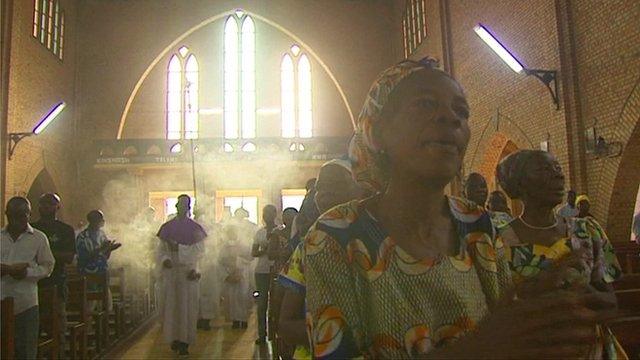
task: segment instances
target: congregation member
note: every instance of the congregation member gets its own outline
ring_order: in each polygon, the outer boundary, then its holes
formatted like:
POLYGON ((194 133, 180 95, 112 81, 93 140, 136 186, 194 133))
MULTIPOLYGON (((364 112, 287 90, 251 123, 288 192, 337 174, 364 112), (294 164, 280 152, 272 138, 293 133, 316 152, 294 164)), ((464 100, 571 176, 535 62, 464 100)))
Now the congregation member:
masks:
POLYGON ((491 192, 487 201, 487 209, 489 213, 495 228, 499 228, 504 226, 513 220, 512 216, 511 211, 508 206, 507 199, 505 195, 502 191, 497 190, 491 192))
POLYGON ((178 197, 176 206, 177 214, 174 218, 163 224, 156 235, 160 240, 158 244, 158 263, 161 269, 160 317, 161 317, 164 340, 171 343, 171 349, 181 356, 189 355, 188 346, 196 341, 197 324, 199 309, 199 280, 201 276, 199 272, 198 263, 204 254, 204 241, 207 235, 203 227, 190 218, 191 198, 187 195, 183 194, 178 197))
POLYGON ((569 226, 573 218, 577 216, 579 211, 576 206, 576 192, 573 190, 568 190, 566 193, 566 203, 557 209, 557 215, 561 218, 563 222, 569 226))
MULTIPOLYGON (((571 227, 567 232, 566 225, 554 213, 553 209, 562 201, 564 185, 564 174, 558 162, 551 153, 540 150, 522 150, 511 154, 498 165, 498 179, 502 187, 512 199, 520 199, 524 205, 524 212, 507 226, 500 230, 500 237, 507 249, 506 254, 513 277, 516 283, 548 271, 554 263, 566 258, 571 254, 578 254, 579 264, 570 268, 570 272, 560 278, 561 286, 566 288, 575 284, 589 285, 595 290, 608 294, 614 302, 611 283, 621 276, 622 272, 613 248, 601 226, 595 220, 579 217, 574 220, 571 227)), ((626 359, 626 355, 609 329, 602 326, 590 328, 591 334, 584 332, 585 340, 591 335, 592 341, 585 341, 581 347, 576 343, 579 356, 591 359, 626 359)), ((516 295, 524 301, 536 301, 523 292, 516 295)))
POLYGON ((477 173, 470 173, 465 182, 464 192, 465 196, 468 200, 472 201, 482 208, 484 208, 487 200, 488 194, 488 187, 485 178, 481 174, 477 173))
MULTIPOLYGON (((61 207, 61 199, 57 194, 51 193, 45 193, 39 199, 39 213, 40 217, 38 221, 31 224, 32 227, 41 231, 47 236, 52 253, 55 259, 55 266, 50 276, 37 282, 40 288, 55 286, 57 290, 57 294, 59 298, 57 310, 58 321, 61 329, 67 329, 67 324, 66 303, 68 295, 66 269, 66 265, 71 264, 74 259, 76 251, 75 238, 75 230, 69 225, 57 219, 57 214, 61 207)), ((65 358, 66 338, 65 331, 60 331, 59 338, 59 344, 60 358, 65 358)))
MULTIPOLYGON (((271 272, 271 279, 267 318, 267 333, 271 341, 276 340, 279 326, 279 320, 281 307, 285 289, 278 281, 279 274, 285 266, 291 255, 291 251, 289 247, 289 239, 291 238, 292 228, 295 219, 298 214, 298 210, 292 207, 288 207, 282 211, 282 226, 275 230, 269 239, 268 252, 269 259, 273 261, 271 272)), ((272 343, 272 348, 275 357, 281 354, 283 358, 291 358, 292 351, 288 351, 290 347, 284 347, 279 343, 272 343)))
POLYGON ((304 236, 320 214, 315 203, 315 198, 316 190, 315 188, 316 178, 312 178, 307 181, 306 186, 307 191, 304 198, 298 214, 296 217, 292 226, 289 244, 289 251, 292 252, 304 236))
MULTIPOLYGON (((99 274, 107 277, 107 292, 108 292, 106 308, 112 310, 112 299, 108 283, 108 261, 113 251, 121 247, 121 244, 109 239, 103 229, 105 222, 104 213, 100 210, 93 210, 88 213, 86 218, 88 223, 87 227, 79 233, 76 239, 77 266, 80 274, 99 274)), ((97 284, 96 286, 87 287, 91 291, 97 291, 101 290, 97 284)), ((97 301, 92 301, 89 307, 93 307, 97 305, 97 301)))
POLYGON ((55 265, 55 260, 45 234, 29 225, 31 210, 30 202, 25 197, 13 197, 7 202, 6 209, 7 226, 0 232, 0 295, 2 299, 13 298, 13 307, 15 316, 14 341, 16 359, 36 359, 39 333, 38 281, 47 277, 52 273, 55 265))
POLYGON ((576 197, 576 206, 578 213, 575 217, 577 218, 584 219, 590 219, 595 221, 595 217, 590 213, 590 200, 588 196, 583 194, 576 197))
MULTIPOLYGON (((311 358, 308 339, 305 330, 305 301, 306 285, 304 271, 304 260, 302 244, 298 244, 285 267, 280 273, 279 282, 285 289, 280 313, 278 334, 285 344, 295 347, 293 359, 304 359, 311 358)), ((353 179, 349 160, 343 159, 335 159, 326 163, 321 167, 316 184, 315 204, 320 214, 328 211, 336 206, 358 198, 362 195, 362 191, 353 179)))
POLYGON ((305 237, 303 250, 307 321, 314 358, 400 358, 428 356, 435 358, 502 357, 508 358, 539 357, 579 357, 585 335, 594 329, 597 315, 610 303, 603 295, 587 293, 585 288, 553 289, 544 281, 530 285, 538 297, 537 301, 516 301, 512 295, 510 272, 500 244, 493 239, 494 230, 487 212, 470 201, 444 196, 445 187, 454 179, 460 168, 469 142, 469 107, 461 85, 449 75, 436 67, 433 60, 425 59, 419 62, 405 61, 384 71, 371 88, 359 117, 351 153, 354 176, 359 184, 377 194, 370 198, 341 205, 323 214, 305 237))
POLYGON ((273 205, 269 204, 264 207, 262 211, 264 226, 256 232, 252 246, 252 256, 258 259, 255 268, 255 274, 256 292, 254 296, 257 300, 257 314, 258 336, 255 342, 256 345, 262 345, 266 343, 267 327, 267 311, 269 299, 269 292, 271 280, 271 269, 273 262, 269 257, 268 251, 269 243, 269 239, 275 230, 279 230, 278 226, 275 222, 277 215, 277 208, 273 205))

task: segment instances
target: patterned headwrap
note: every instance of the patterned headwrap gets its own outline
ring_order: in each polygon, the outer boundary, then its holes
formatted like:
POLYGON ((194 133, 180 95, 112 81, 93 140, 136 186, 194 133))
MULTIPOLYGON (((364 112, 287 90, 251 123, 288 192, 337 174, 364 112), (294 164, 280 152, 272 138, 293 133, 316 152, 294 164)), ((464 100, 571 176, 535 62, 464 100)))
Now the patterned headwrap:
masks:
POLYGON ((351 160, 353 176, 357 183, 367 191, 375 193, 383 191, 387 186, 389 178, 388 169, 384 162, 384 158, 381 149, 374 136, 376 128, 382 119, 381 114, 384 107, 388 102, 391 94, 401 81, 417 71, 431 69, 437 69, 437 60, 430 58, 425 58, 419 61, 404 61, 387 69, 380 74, 370 89, 358 118, 354 135, 349 146, 349 156, 351 160))

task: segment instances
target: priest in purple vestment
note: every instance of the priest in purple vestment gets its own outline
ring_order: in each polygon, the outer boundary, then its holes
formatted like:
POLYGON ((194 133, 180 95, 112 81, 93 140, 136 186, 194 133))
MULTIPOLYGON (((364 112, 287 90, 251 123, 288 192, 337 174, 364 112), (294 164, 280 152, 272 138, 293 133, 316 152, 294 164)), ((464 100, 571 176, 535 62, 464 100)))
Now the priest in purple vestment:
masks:
POLYGON ((158 248, 158 263, 161 268, 161 283, 159 296, 163 333, 166 341, 171 342, 171 349, 175 351, 180 355, 188 355, 188 345, 195 342, 196 337, 199 306, 199 280, 201 276, 197 264, 204 254, 204 241, 207 235, 202 226, 190 218, 191 200, 188 195, 180 195, 176 204, 177 216, 162 225, 157 235, 160 240, 158 248))

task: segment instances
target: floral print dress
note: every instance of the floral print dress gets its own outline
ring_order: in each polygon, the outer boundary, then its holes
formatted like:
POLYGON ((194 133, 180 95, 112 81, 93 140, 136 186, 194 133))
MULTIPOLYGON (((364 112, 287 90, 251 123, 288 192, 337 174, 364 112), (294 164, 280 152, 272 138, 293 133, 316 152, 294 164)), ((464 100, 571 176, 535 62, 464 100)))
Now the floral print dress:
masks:
MULTIPOLYGON (((576 218, 572 221, 567 237, 561 238, 550 246, 531 244, 521 242, 512 227, 508 225, 500 228, 499 241, 505 245, 507 258, 514 283, 517 284, 550 268, 555 261, 578 249, 586 249, 583 260, 585 267, 581 269, 572 269, 565 280, 569 283, 612 283, 623 274, 613 248, 600 224, 594 218, 576 218)), ((627 356, 609 329, 598 325, 598 342, 592 346, 589 358, 627 359, 627 356)))
POLYGON ((410 358, 447 345, 473 329, 486 316, 505 288, 511 285, 510 274, 501 243, 494 241, 494 230, 488 213, 466 200, 448 197, 451 217, 458 233, 459 251, 455 256, 415 259, 396 244, 379 223, 365 208, 365 202, 372 200, 356 201, 341 205, 323 214, 306 237, 301 250, 304 254, 304 275, 306 282, 307 323, 314 358, 351 358, 360 356, 378 358, 410 358))

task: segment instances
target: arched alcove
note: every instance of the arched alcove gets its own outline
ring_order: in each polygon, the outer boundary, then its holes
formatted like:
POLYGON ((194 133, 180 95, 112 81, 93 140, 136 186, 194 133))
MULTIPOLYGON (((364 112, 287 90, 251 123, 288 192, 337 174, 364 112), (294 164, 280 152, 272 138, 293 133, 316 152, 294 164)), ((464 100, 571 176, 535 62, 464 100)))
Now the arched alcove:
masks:
POLYGON ((42 169, 36 177, 31 185, 27 194, 27 199, 31 202, 32 206, 32 220, 39 218, 38 207, 38 200, 42 194, 49 192, 57 192, 57 189, 53 180, 50 174, 46 169, 42 169))

